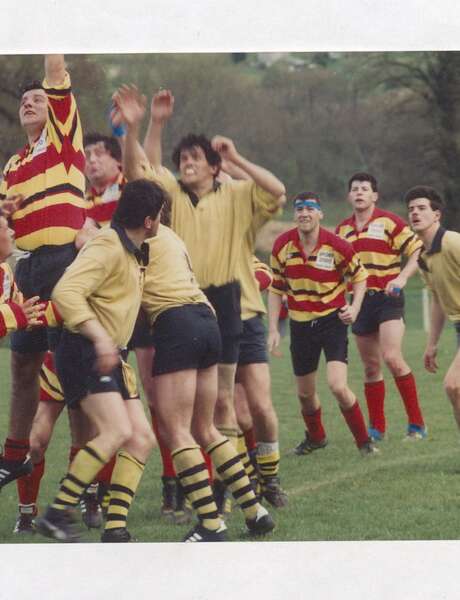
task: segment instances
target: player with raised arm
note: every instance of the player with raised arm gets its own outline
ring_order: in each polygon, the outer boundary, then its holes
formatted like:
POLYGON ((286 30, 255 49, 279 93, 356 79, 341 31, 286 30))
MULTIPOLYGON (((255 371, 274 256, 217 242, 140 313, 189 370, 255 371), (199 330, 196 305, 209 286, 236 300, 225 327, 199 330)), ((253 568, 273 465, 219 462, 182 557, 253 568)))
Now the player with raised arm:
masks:
MULTIPOLYGON (((45 77, 43 84, 35 81, 24 87, 19 108, 19 119, 29 142, 6 163, 0 188, 0 207, 9 208, 11 225, 15 232, 16 246, 24 252, 17 265, 15 274, 18 287, 27 299, 37 296, 47 301, 54 286, 66 268, 76 256, 75 237, 85 222, 84 195, 84 161, 82 133, 76 102, 71 90, 69 78, 62 55, 47 55, 45 59, 45 77)), ((14 332, 11 337, 12 394, 8 434, 0 461, 0 469, 5 475, 0 486, 32 471, 32 465, 28 454, 30 432, 39 397, 38 375, 46 351, 56 343, 56 334, 47 327, 14 332)))
POLYGON ((241 156, 230 139, 218 135, 211 142, 202 135, 190 134, 182 139, 173 151, 173 161, 180 173, 179 181, 162 165, 161 142, 162 131, 173 112, 174 99, 169 91, 163 90, 154 97, 155 108, 147 136, 146 148, 151 164, 137 141, 140 122, 144 114, 146 101, 134 87, 123 86, 115 97, 115 103, 123 107, 122 111, 134 125, 126 139, 124 165, 125 175, 129 178, 147 176, 163 186, 171 197, 171 227, 184 241, 191 258, 198 283, 215 309, 222 339, 222 354, 219 364, 219 392, 215 415, 215 424, 227 436, 233 437, 236 448, 237 425, 234 410, 234 384, 239 342, 242 331, 240 292, 237 269, 243 240, 257 214, 265 215, 269 218, 278 211, 284 200, 285 187, 274 175, 241 156), (217 178, 222 160, 228 161, 246 173, 248 180, 219 183, 217 178))
POLYGON ((36 521, 37 532, 62 541, 73 541, 78 538, 71 509, 77 505, 84 491, 104 465, 117 453, 117 457, 111 480, 110 499, 102 542, 128 542, 133 539, 126 527, 127 514, 144 469, 145 462, 154 444, 154 437, 146 417, 138 394, 133 370, 121 357, 134 328, 141 301, 144 270, 148 262, 148 248, 144 243, 146 238, 155 236, 165 195, 162 189, 148 181, 133 181, 124 188, 110 227, 103 229, 85 245, 74 262, 66 271, 53 291, 53 299, 63 317, 65 327, 56 351, 56 364, 65 399, 69 406, 80 405, 99 433, 78 452, 61 484, 58 494, 43 516, 36 521))
POLYGON ((458 232, 446 230, 441 224, 442 214, 445 207, 443 199, 435 189, 427 186, 418 186, 409 190, 405 196, 411 226, 423 243, 422 251, 418 260, 421 274, 431 293, 430 328, 423 358, 425 368, 433 374, 438 371, 437 356, 439 339, 447 317, 453 324, 457 333, 457 351, 444 379, 444 388, 451 403, 457 425, 460 430, 460 236, 458 232))
POLYGON ((297 227, 286 232, 275 240, 271 257, 271 265, 274 277, 268 300, 269 324, 268 347, 270 351, 276 350, 280 341, 278 323, 283 294, 287 295, 289 312, 291 339, 291 356, 303 418, 306 426, 305 439, 295 447, 296 455, 305 455, 326 446, 328 442, 322 421, 320 401, 316 389, 317 372, 321 351, 325 353, 327 368, 327 380, 330 390, 336 398, 348 426, 362 455, 374 454, 377 450, 369 438, 364 419, 356 397, 347 385, 348 340, 347 327, 355 321, 360 309, 365 290, 367 274, 352 246, 320 226, 323 215, 318 195, 311 192, 303 192, 294 197, 294 219, 297 227), (353 301, 349 305, 345 299, 347 278, 350 282, 353 290, 353 301))
POLYGON ((335 233, 353 245, 369 275, 366 293, 360 313, 352 328, 364 368, 365 382, 364 386, 369 415, 369 433, 375 441, 383 440, 387 428, 384 409, 385 387, 382 370, 382 361, 390 370, 403 401, 408 420, 406 440, 418 440, 426 437, 426 428, 421 410, 414 376, 402 353, 402 341, 405 329, 403 318, 404 310, 403 290, 408 280, 416 271, 421 242, 410 229, 405 221, 393 213, 377 208, 378 191, 376 178, 367 173, 356 173, 350 179, 348 185, 348 198, 353 208, 353 215, 338 225, 335 233), (403 268, 401 263, 404 256, 408 260, 403 268))

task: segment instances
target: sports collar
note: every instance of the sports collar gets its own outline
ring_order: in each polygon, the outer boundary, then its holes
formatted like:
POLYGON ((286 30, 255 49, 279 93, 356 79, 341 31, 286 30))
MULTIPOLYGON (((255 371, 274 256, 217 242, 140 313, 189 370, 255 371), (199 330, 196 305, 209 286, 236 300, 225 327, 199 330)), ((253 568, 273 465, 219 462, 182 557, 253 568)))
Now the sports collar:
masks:
MULTIPOLYGON (((180 186, 182 191, 188 195, 194 207, 196 207, 200 199, 196 194, 192 191, 179 179, 178 182, 180 186)), ((214 177, 213 183, 213 187, 212 191, 215 192, 219 190, 221 186, 221 183, 215 178, 214 177)))
POLYGON ((114 221, 112 220, 110 224, 110 227, 115 230, 119 238, 122 245, 127 251, 135 256, 139 264, 143 266, 147 266, 149 261, 149 246, 145 242, 141 244, 140 250, 136 246, 129 237, 128 237, 124 228, 114 221))

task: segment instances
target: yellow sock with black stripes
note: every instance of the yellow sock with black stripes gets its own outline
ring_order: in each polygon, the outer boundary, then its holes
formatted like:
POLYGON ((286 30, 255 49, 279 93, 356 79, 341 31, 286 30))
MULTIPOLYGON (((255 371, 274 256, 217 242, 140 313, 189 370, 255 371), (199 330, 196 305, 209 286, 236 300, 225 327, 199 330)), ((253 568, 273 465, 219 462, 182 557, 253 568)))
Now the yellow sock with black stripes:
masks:
POLYGON ((279 447, 279 442, 257 442, 256 458, 258 469, 262 479, 278 476, 280 458, 279 447))
POLYGON ((186 496, 190 501, 197 514, 199 520, 203 527, 210 530, 217 531, 221 525, 221 521, 219 517, 217 508, 209 481, 208 470, 202 456, 201 449, 196 446, 175 449, 171 454, 175 470, 183 490, 186 496))
POLYGON ((70 465, 68 473, 62 481, 59 491, 54 501, 51 506, 55 509, 64 510, 77 505, 81 496, 86 488, 94 479, 96 475, 105 464, 109 461, 110 457, 105 457, 93 442, 89 442, 88 444, 78 451, 70 465))
POLYGON ((107 512, 105 530, 120 528, 126 528, 127 516, 133 499, 143 473, 145 465, 130 454, 124 450, 120 450, 117 455, 110 483, 110 498, 107 512))
POLYGON ((257 517, 258 502, 255 495, 248 477, 240 460, 236 451, 228 439, 222 439, 209 445, 206 449, 216 467, 217 471, 225 485, 229 488, 233 496, 243 511, 246 519, 253 519, 257 517))
POLYGON ((257 473, 255 468, 250 459, 247 449, 245 438, 243 433, 239 430, 237 437, 237 447, 238 455, 244 467, 246 473, 250 480, 257 477, 257 473))

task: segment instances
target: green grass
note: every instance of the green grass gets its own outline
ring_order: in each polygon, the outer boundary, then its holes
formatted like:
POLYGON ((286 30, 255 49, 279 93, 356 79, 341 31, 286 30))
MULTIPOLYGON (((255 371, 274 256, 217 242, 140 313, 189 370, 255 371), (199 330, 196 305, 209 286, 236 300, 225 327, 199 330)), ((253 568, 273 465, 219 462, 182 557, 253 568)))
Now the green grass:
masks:
MULTIPOLYGON (((459 507, 460 477, 458 435, 451 411, 442 389, 442 374, 431 375, 423 371, 421 360, 426 335, 421 330, 409 326, 405 342, 406 357, 416 375, 429 434, 427 441, 402 443, 405 430, 405 416, 403 407, 390 376, 386 375, 387 389, 386 409, 388 428, 387 440, 380 445, 381 454, 366 458, 360 456, 336 404, 325 386, 322 365, 319 377, 319 390, 323 405, 324 423, 330 443, 328 447, 309 456, 299 457, 292 454, 292 448, 302 438, 304 429, 300 416, 289 359, 288 340, 283 341, 283 358, 272 360, 273 396, 280 423, 281 467, 282 482, 290 497, 289 507, 275 512, 277 529, 270 539, 275 541, 342 540, 424 540, 455 539, 459 536, 455 525, 459 507)), ((165 524, 160 518, 160 462, 158 450, 154 452, 148 464, 129 518, 129 528, 142 542, 179 541, 188 528, 165 524)), ((68 450, 68 434, 67 419, 63 413, 46 456, 47 465, 39 500, 41 508, 54 496, 59 481, 66 469, 68 450)), ((21 542, 12 534, 17 508, 15 484, 5 487, 1 494, 0 541, 8 543, 21 542)), ((3 348, 0 352, 0 374, 2 385, 0 404, 0 437, 4 438, 7 428, 9 376, 9 351, 3 348)), ((363 408, 361 368, 352 342, 350 342, 350 386, 358 394, 363 408)), ((444 333, 439 358, 443 373, 447 367, 455 350, 453 332, 449 330, 444 333)), ((242 513, 236 509, 228 520, 230 540, 245 540, 242 513)), ((99 533, 85 532, 84 541, 98 541, 99 533)), ((43 542, 44 538, 37 538, 29 543, 43 542)))

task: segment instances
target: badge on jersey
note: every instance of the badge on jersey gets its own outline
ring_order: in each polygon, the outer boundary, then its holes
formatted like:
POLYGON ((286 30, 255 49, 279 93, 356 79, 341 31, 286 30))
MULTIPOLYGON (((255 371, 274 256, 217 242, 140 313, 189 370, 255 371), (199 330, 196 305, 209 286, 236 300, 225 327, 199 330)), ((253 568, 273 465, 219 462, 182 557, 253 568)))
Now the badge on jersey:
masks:
POLYGON ((335 269, 334 254, 332 251, 320 250, 317 255, 315 266, 316 268, 329 271, 335 269))
POLYGON ((39 139, 38 140, 35 145, 32 156, 35 157, 40 155, 46 152, 47 147, 46 132, 46 127, 45 127, 42 132, 39 139))
POLYGON ((385 240, 385 223, 376 221, 378 222, 371 222, 368 227, 367 236, 369 238, 380 240, 385 240))

